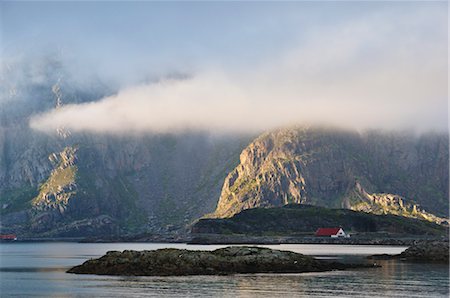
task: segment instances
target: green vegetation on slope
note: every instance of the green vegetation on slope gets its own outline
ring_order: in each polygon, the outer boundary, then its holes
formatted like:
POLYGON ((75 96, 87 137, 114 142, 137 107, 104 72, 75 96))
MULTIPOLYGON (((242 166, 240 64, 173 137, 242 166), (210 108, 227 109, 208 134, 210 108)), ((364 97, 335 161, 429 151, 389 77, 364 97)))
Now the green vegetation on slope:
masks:
POLYGON ((228 234, 267 235, 296 235, 308 233, 311 234, 321 227, 342 227, 348 232, 354 233, 381 232, 406 235, 447 235, 448 229, 433 223, 410 218, 406 218, 393 215, 376 215, 344 209, 331 209, 306 205, 292 204, 281 207, 267 208, 257 208, 244 210, 230 218, 218 219, 200 219, 192 228, 192 232, 197 233, 228 234))

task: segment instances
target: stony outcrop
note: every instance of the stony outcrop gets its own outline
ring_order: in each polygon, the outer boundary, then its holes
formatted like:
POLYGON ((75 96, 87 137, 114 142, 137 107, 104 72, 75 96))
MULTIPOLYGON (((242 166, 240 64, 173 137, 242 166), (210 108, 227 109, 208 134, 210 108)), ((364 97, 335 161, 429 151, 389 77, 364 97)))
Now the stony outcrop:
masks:
POLYGON ((410 247, 400 254, 398 258, 402 259, 418 261, 427 261, 447 263, 449 262, 449 242, 437 241, 432 241, 428 242, 424 241, 410 247))
POLYGON ((219 275, 241 273, 285 273, 316 272, 354 268, 371 268, 376 266, 368 264, 344 264, 336 262, 325 262, 297 253, 257 247, 228 247, 211 251, 196 251, 176 249, 161 249, 153 251, 133 251, 127 250, 122 252, 111 251, 99 259, 89 260, 79 266, 72 267, 67 273, 111 275, 146 276, 214 275, 219 275))
POLYGON ((39 188, 39 194, 32 200, 32 204, 35 209, 42 211, 52 209, 58 209, 59 212, 63 213, 67 207, 70 198, 76 194, 76 175, 78 169, 76 165, 76 152, 77 148, 72 146, 67 146, 57 155, 54 153, 49 156, 49 159, 55 166, 48 178, 39 188))
POLYGON ((397 255, 386 255, 388 254, 368 256, 368 258, 373 259, 399 259, 408 261, 427 262, 445 263, 449 263, 449 241, 419 241, 411 246, 407 249, 401 253, 397 255))
POLYGON ((401 196, 392 194, 380 193, 376 193, 368 194, 365 190, 357 181, 354 188, 354 189, 347 193, 344 198, 344 206, 348 207, 352 210, 365 212, 379 215, 386 214, 391 214, 406 217, 415 218, 432 222, 443 225, 448 226, 448 218, 440 217, 426 211, 417 204, 414 203, 401 196))
POLYGON ((445 222, 448 215, 448 136, 444 134, 432 134, 419 136, 403 133, 367 132, 363 133, 322 127, 299 127, 301 128, 282 129, 261 135, 242 151, 239 164, 225 179, 219 201, 213 217, 229 217, 245 209, 260 207, 280 206, 291 203, 317 205, 332 208, 345 208, 381 214, 393 214, 423 219, 439 223, 445 222))

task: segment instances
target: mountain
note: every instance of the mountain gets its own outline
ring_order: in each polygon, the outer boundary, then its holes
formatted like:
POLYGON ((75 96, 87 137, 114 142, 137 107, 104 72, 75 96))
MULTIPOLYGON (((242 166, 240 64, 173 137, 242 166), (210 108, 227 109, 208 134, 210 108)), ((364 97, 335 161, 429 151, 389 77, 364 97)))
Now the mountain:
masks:
POLYGON ((245 209, 229 218, 211 218, 201 219, 192 226, 192 234, 237 234, 265 236, 275 235, 280 236, 312 236, 318 228, 329 227, 343 227, 347 233, 371 236, 383 234, 393 236, 399 235, 404 236, 411 235, 444 236, 448 235, 448 228, 437 224, 421 220, 388 214, 389 215, 378 215, 345 209, 333 209, 301 204, 290 204, 280 207, 245 209))
POLYGON ((2 70, 0 89, 0 226, 1 232, 13 232, 23 236, 76 236, 124 234, 143 232, 160 233, 170 230, 180 230, 195 219, 214 210, 223 180, 231 169, 237 165, 239 153, 249 141, 249 136, 215 135, 205 132, 187 132, 175 134, 117 135, 97 135, 85 133, 72 133, 62 126, 50 135, 34 131, 28 125, 31 116, 68 104, 88 102, 98 100, 118 91, 97 80, 80 83, 73 79, 61 63, 54 59, 49 58, 30 63, 12 64, 2 70))
POLYGON ((240 155, 240 164, 226 177, 216 210, 212 217, 229 217, 248 208, 281 206, 292 203, 317 205, 332 208, 344 208, 380 214, 394 214, 423 219, 440 223, 448 217, 449 197, 449 169, 448 134, 430 133, 419 135, 402 132, 369 131, 362 133, 354 131, 323 127, 298 127, 265 133, 253 141, 240 155))
POLYGON ((29 128, 29 121, 32 116, 70 104, 93 102, 118 92, 118 88, 93 77, 83 79, 75 78, 58 59, 47 57, 19 63, 3 64, 0 73, 0 232, 10 232, 25 236, 87 236, 177 232, 186 230, 187 225, 206 214, 213 212, 214 217, 228 217, 248 208, 278 206, 293 203, 310 204, 335 208, 345 208, 380 214, 388 213, 439 222, 448 216, 448 135, 430 132, 419 136, 413 134, 370 131, 364 133, 326 128, 307 128, 283 129, 265 133, 249 144, 253 135, 218 134, 196 131, 168 134, 132 134, 126 135, 73 133, 62 126, 48 135, 29 128))

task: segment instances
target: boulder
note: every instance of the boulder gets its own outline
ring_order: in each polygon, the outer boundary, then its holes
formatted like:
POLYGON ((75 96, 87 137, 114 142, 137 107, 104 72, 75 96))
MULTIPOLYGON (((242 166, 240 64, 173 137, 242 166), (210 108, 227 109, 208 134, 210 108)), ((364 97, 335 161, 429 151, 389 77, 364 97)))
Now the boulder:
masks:
POLYGON ((397 256, 402 259, 417 261, 425 261, 436 262, 449 263, 449 241, 424 241, 410 247, 397 256))
POLYGON ((409 261, 427 262, 444 263, 449 264, 449 241, 420 241, 407 249, 401 253, 396 255, 388 255, 386 254, 374 255, 367 257, 370 259, 386 260, 387 259, 399 259, 409 261))

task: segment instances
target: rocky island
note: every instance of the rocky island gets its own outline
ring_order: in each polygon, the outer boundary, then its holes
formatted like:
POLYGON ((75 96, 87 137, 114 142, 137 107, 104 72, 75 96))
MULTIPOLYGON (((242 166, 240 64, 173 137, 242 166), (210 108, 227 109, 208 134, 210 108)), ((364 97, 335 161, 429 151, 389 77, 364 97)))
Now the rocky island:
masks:
POLYGON ((449 263, 449 241, 422 241, 413 245, 401 253, 396 255, 382 254, 378 255, 374 255, 367 257, 370 259, 397 259, 409 261, 427 262, 440 263, 449 263))
POLYGON ((374 268, 379 266, 371 264, 347 264, 336 262, 330 262, 318 260, 312 257, 297 253, 258 247, 236 247, 232 246, 212 251, 196 251, 170 248, 151 251, 136 251, 126 250, 122 252, 112 251, 97 259, 92 259, 67 271, 68 273, 85 274, 110 275, 141 276, 171 276, 194 275, 223 275, 245 273, 286 273, 319 272, 335 270, 343 270, 353 268, 374 268))

